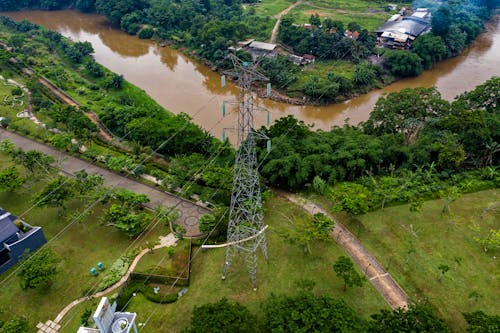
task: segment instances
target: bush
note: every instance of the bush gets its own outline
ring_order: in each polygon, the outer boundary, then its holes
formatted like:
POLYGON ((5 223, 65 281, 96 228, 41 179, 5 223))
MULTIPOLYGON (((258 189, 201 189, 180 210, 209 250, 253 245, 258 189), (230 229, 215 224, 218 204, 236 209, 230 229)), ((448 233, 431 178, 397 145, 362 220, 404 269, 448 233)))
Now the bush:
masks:
POLYGON ((139 31, 138 36, 141 39, 149 39, 153 36, 154 32, 155 31, 151 28, 144 28, 139 31))

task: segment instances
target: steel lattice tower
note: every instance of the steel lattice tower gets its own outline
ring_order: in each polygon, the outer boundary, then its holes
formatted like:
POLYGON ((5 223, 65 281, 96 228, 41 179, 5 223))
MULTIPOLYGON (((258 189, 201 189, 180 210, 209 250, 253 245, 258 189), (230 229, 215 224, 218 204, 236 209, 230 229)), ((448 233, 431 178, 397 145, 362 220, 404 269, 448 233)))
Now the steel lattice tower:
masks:
POLYGON ((266 238, 263 217, 262 203, 255 143, 256 138, 264 137, 254 131, 254 107, 252 89, 253 81, 267 81, 268 79, 254 70, 253 64, 242 61, 234 55, 229 55, 234 65, 234 71, 227 74, 238 77, 238 120, 237 143, 239 148, 235 160, 233 184, 230 207, 227 241, 227 250, 222 279, 226 277, 227 273, 236 256, 240 254, 244 257, 255 291, 257 283, 257 250, 262 250, 264 257, 268 259, 266 238))

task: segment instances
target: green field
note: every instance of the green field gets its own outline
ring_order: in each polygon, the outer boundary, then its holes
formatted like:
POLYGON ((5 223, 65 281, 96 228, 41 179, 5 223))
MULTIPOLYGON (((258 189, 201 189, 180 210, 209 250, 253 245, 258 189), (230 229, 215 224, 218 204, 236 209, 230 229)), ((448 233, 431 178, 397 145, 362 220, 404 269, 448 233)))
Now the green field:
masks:
MULTIPOLYGON (((131 247, 145 246, 145 242, 149 240, 154 242, 160 235, 167 235, 170 231, 166 225, 160 225, 140 241, 132 244, 133 240, 126 236, 115 228, 103 224, 101 219, 103 206, 96 205, 91 215, 81 221, 71 224, 72 214, 82 210, 83 204, 75 200, 68 205, 66 217, 59 218, 57 208, 35 208, 30 210, 22 218, 31 225, 42 226, 50 247, 61 260, 58 266, 59 271, 53 284, 47 291, 31 290, 21 290, 15 271, 19 264, 0 276, 0 309, 7 320, 12 316, 26 316, 32 325, 52 319, 70 302, 85 295, 97 285, 102 279, 106 271, 93 278, 88 271, 100 261, 108 268, 131 247)), ((21 215, 31 207, 34 194, 41 189, 46 180, 38 180, 25 185, 25 187, 14 192, 0 192, 0 206, 17 215, 21 215)), ((0 171, 11 165, 10 159, 0 153, 0 171)))
POLYGON ((334 73, 352 80, 355 70, 355 64, 352 62, 344 60, 327 60, 325 61, 318 61, 312 64, 310 64, 304 67, 301 72, 299 72, 297 76, 297 80, 290 85, 287 89, 288 92, 301 91, 303 84, 309 80, 312 76, 316 76, 320 78, 326 78, 328 73, 334 73))
POLYGON ((388 270, 413 300, 427 299, 437 308, 439 313, 456 332, 464 332, 466 325, 461 313, 477 310, 482 310, 488 313, 499 315, 498 298, 500 300, 498 255, 498 251, 486 251, 475 241, 474 237, 484 238, 490 229, 498 229, 500 225, 500 191, 497 189, 464 195, 451 205, 451 215, 442 215, 443 200, 426 201, 420 213, 411 213, 408 205, 392 207, 366 214, 356 218, 349 218, 344 215, 338 216, 359 238, 362 242, 388 270), (439 280, 438 265, 447 265, 451 269, 439 280))
POLYGON ((273 17, 282 11, 295 2, 294 0, 263 0, 262 2, 258 3, 255 5, 256 13, 264 17, 270 16, 273 17))
POLYGON ((390 17, 391 13, 386 12, 385 9, 388 2, 377 2, 362 0, 347 1, 347 0, 334 1, 322 0, 311 0, 297 6, 288 13, 292 15, 297 23, 304 23, 308 22, 309 18, 312 14, 318 14, 321 19, 329 18, 343 22, 346 25, 351 22, 356 22, 366 29, 372 31, 390 17))
POLYGON ((346 302, 365 318, 382 308, 389 308, 384 300, 368 282, 361 288, 343 290, 343 282, 335 276, 332 267, 335 260, 346 253, 332 241, 317 242, 312 245, 312 254, 306 255, 301 248, 287 242, 278 234, 285 228, 289 228, 288 218, 305 214, 300 208, 280 198, 274 198, 267 204, 266 223, 270 226, 267 233, 270 260, 267 264, 263 258, 259 258, 258 290, 254 292, 248 275, 242 262, 235 262, 226 280, 222 282, 221 277, 225 254, 225 249, 210 250, 203 252, 193 249, 194 260, 191 267, 191 281, 188 293, 173 304, 159 305, 149 302, 141 294, 133 298, 127 310, 138 313, 138 322, 145 322, 150 317, 147 323, 150 332, 178 332, 187 325, 194 306, 217 301, 224 297, 246 304, 252 312, 258 313, 259 302, 272 293, 281 294, 294 294, 298 291, 297 280, 306 279, 316 282, 313 292, 345 298, 346 302))

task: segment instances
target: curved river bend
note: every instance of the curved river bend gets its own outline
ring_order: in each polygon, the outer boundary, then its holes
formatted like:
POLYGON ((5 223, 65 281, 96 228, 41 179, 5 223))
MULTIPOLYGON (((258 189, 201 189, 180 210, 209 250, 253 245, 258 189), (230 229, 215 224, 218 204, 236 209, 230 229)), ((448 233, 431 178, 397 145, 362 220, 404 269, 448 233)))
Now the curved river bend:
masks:
MULTIPOLYGON (((232 113, 222 119, 221 108, 223 101, 233 101, 236 95, 236 86, 230 82, 223 90, 220 86, 220 77, 206 66, 191 60, 180 52, 168 47, 160 47, 151 41, 138 39, 110 26, 104 16, 92 14, 84 14, 74 11, 23 11, 19 12, 3 13, 17 20, 26 19, 50 29, 55 30, 75 41, 90 41, 95 51, 94 56, 97 61, 113 71, 124 75, 126 79, 144 90, 161 105, 175 113, 183 112, 192 116, 193 121, 219 138, 223 129, 236 126, 236 112, 232 113)), ((443 97, 450 100, 457 95, 471 89, 495 75, 500 77, 500 19, 489 23, 486 31, 461 55, 438 64, 418 77, 399 81, 382 89, 359 96, 343 103, 324 106, 298 106, 258 99, 258 105, 271 111, 271 118, 275 119, 291 114, 308 123, 314 123, 317 129, 328 129, 333 125, 341 125, 348 119, 349 123, 355 124, 367 119, 374 104, 382 94, 400 90, 406 87, 424 87, 437 86, 443 97)), ((266 115, 259 111, 255 119, 257 127, 266 123, 266 115)))

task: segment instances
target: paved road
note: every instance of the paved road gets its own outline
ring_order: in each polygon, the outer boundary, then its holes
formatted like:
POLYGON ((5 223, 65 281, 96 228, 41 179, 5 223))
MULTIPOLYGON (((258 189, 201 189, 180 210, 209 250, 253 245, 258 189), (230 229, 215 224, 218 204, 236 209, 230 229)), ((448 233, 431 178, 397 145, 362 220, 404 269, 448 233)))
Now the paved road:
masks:
MULTIPOLYGON (((408 297, 406 293, 392 277, 378 262, 375 258, 344 225, 335 220, 335 226, 331 236, 336 242, 344 248, 374 286, 393 309, 408 307, 408 297)), ((310 214, 321 213, 331 217, 327 212, 313 203, 303 198, 298 197, 292 194, 280 192, 280 195, 282 195, 292 202, 299 205, 310 214)))
POLYGON ((87 161, 66 154, 46 145, 0 128, 0 140, 8 138, 17 146, 27 150, 38 150, 50 155, 56 159, 55 165, 64 172, 69 174, 73 174, 78 171, 85 170, 89 173, 97 173, 104 177, 106 186, 111 187, 117 186, 129 189, 137 193, 145 194, 152 200, 146 206, 153 208, 161 205, 165 207, 177 206, 180 216, 177 222, 185 227, 187 237, 199 236, 200 232, 198 228, 198 220, 200 216, 209 212, 207 208, 196 204, 190 201, 139 182, 117 174, 108 170, 94 165, 87 161))

